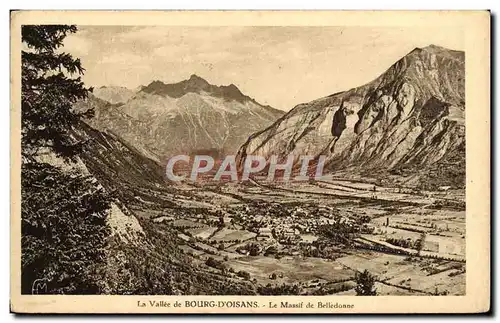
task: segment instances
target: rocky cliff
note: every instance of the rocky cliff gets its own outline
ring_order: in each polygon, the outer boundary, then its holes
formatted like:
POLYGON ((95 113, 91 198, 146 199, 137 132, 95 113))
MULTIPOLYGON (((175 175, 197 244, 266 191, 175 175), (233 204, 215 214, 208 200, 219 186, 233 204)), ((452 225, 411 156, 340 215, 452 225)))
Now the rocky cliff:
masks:
POLYGON ((286 155, 326 155, 329 170, 346 174, 361 174, 388 179, 392 177, 407 184, 429 186, 450 184, 463 187, 465 171, 465 126, 464 53, 432 45, 424 48, 416 48, 389 68, 386 72, 368 84, 306 103, 298 105, 265 130, 255 133, 239 150, 240 160, 250 154, 268 156, 273 154, 286 155))

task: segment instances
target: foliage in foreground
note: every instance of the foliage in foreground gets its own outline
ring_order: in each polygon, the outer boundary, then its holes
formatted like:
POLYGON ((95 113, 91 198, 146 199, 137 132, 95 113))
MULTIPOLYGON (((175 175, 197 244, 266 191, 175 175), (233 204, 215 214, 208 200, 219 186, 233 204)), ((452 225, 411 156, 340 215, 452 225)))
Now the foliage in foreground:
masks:
POLYGON ((86 98, 90 89, 85 88, 79 76, 75 78, 70 77, 84 72, 79 60, 59 51, 67 34, 76 32, 76 26, 56 25, 24 25, 21 32, 24 45, 22 52, 21 131, 22 162, 21 169, 21 235, 22 270, 21 289, 23 294, 38 293, 63 294, 95 294, 101 291, 105 256, 105 245, 109 230, 106 224, 107 211, 109 207, 109 198, 91 177, 82 174, 71 163, 77 161, 85 143, 77 140, 71 135, 72 131, 83 119, 92 116, 93 110, 77 112, 72 108, 75 102, 86 98), (42 161, 44 156, 53 160, 62 160, 64 165, 57 166, 42 161))

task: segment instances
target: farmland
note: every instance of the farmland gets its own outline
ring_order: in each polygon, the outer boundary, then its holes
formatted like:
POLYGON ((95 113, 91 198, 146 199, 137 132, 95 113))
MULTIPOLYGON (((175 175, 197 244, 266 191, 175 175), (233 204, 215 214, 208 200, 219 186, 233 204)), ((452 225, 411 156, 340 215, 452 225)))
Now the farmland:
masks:
MULTIPOLYGON (((369 182, 335 179, 329 182, 274 183, 269 185, 256 179, 245 183, 230 183, 178 184, 174 193, 156 193, 156 197, 173 205, 166 209, 156 208, 150 214, 151 220, 171 227, 180 233, 179 249, 212 272, 228 275, 234 279, 247 280, 260 287, 263 293, 276 292, 275 287, 292 286, 292 293, 322 295, 328 294, 353 295, 355 285, 355 273, 366 269, 375 277, 378 295, 463 295, 465 291, 465 197, 462 191, 442 192, 419 191, 397 187, 385 187, 369 182)), ((131 207, 145 218, 151 205, 138 201, 131 207)))

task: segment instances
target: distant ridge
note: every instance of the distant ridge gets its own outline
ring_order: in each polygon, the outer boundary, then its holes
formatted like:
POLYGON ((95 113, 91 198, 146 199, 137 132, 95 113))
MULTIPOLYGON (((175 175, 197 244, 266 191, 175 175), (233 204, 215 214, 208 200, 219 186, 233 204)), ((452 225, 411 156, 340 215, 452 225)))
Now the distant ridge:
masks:
POLYGON ((91 125, 102 131, 118 135, 150 158, 161 161, 175 153, 189 153, 202 150, 212 151, 216 154, 223 152, 235 154, 240 145, 246 141, 250 134, 267 127, 285 113, 284 112, 262 104, 241 92, 236 85, 218 86, 209 83, 201 77, 193 74, 190 78, 173 84, 166 84, 157 80, 133 90, 120 87, 104 87, 96 90, 95 97, 91 97, 86 103, 95 107, 96 117, 89 121, 91 125))
POLYGON ((248 96, 245 95, 233 84, 225 86, 217 86, 211 84, 201 77, 195 74, 192 74, 189 79, 177 83, 167 84, 157 80, 152 82, 141 89, 142 92, 176 98, 180 98, 188 93, 198 93, 205 92, 215 97, 223 98, 229 100, 234 100, 243 103, 246 101, 256 101, 248 96))

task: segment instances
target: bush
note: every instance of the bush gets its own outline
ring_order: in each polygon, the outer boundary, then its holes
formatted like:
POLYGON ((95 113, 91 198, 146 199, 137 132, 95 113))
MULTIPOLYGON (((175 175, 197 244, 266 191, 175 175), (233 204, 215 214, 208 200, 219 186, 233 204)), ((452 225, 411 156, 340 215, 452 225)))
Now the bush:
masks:
POLYGON ((205 263, 207 266, 221 270, 225 270, 226 269, 224 264, 221 262, 217 260, 212 257, 209 257, 206 261, 205 263))
POLYGON ((258 287, 257 291, 259 295, 299 295, 302 291, 299 285, 290 285, 284 284, 276 286, 272 286, 271 284, 267 284, 266 286, 262 286, 258 287))
POLYGON ((237 274, 238 276, 247 280, 249 280, 251 276, 249 275, 251 274, 245 271, 239 271, 237 274))
POLYGON ((363 272, 357 272, 355 276, 355 280, 357 285, 355 289, 356 291, 356 295, 359 296, 373 296, 378 294, 376 294, 376 290, 374 287, 375 281, 375 277, 370 273, 366 270, 363 272))

